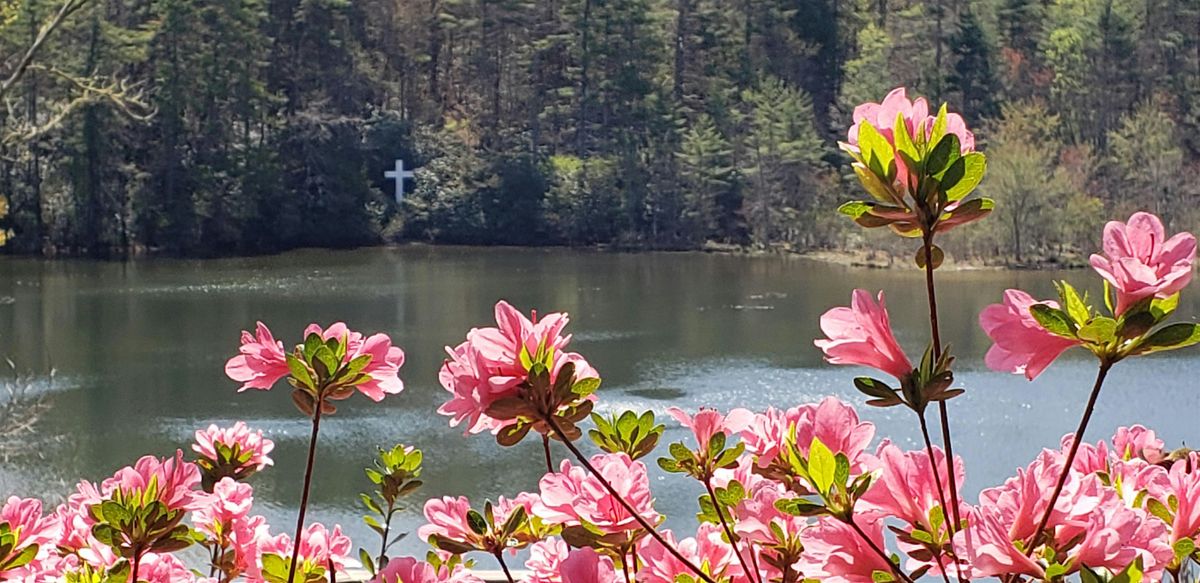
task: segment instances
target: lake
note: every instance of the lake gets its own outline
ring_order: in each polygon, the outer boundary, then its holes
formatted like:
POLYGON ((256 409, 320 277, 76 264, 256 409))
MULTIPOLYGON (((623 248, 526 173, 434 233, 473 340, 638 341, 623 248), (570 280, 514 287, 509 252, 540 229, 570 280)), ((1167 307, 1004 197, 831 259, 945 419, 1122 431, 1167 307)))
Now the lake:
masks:
MULTIPOLYGON (((407 352, 404 392, 376 405, 357 395, 323 425, 310 517, 347 528, 359 546, 377 544, 362 522, 356 494, 370 485, 362 472, 377 447, 402 442, 425 450, 425 488, 398 519, 400 530, 416 531, 424 497, 465 494, 475 501, 535 488, 544 465, 536 439, 511 449, 499 448, 488 434, 465 438, 435 411, 446 395, 436 381, 445 345, 459 343, 470 327, 490 324, 494 301, 503 297, 520 308, 571 313, 572 348, 584 354, 604 377, 599 410, 681 407, 784 407, 834 394, 861 405, 850 379, 862 371, 824 364, 813 345, 822 311, 848 302, 851 288, 885 289, 899 339, 916 358, 928 337, 922 273, 916 270, 875 270, 844 267, 793 257, 758 257, 693 253, 614 253, 552 249, 487 249, 415 246, 344 251, 301 251, 266 257, 208 260, 151 259, 124 263, 6 258, 0 261, 0 349, 47 394, 52 407, 41 422, 37 453, 0 464, 0 495, 32 495, 59 502, 81 476, 97 481, 146 452, 164 455, 189 446, 195 428, 244 420, 276 441, 276 466, 255 477, 256 506, 280 532, 292 532, 310 423, 294 409, 286 391, 236 393, 237 384, 223 376, 223 363, 237 351, 239 332, 262 319, 288 344, 295 342, 306 323, 343 320, 360 332, 386 332, 407 352)), ((1053 279, 1065 278, 1097 295, 1101 282, 1090 270, 1064 272, 959 271, 939 274, 943 336, 958 357, 958 378, 968 392, 950 403, 956 451, 967 459, 966 500, 974 502, 979 489, 1000 482, 1075 427, 1094 375, 1095 362, 1082 350, 1068 355, 1035 382, 985 370, 981 357, 990 344, 976 322, 977 313, 1009 287, 1022 287, 1038 297, 1053 297, 1053 279)), ((1196 419, 1200 359, 1194 350, 1117 364, 1100 400, 1088 438, 1108 437, 1118 425, 1140 422, 1154 427, 1170 446, 1200 442, 1196 419)), ((692 525, 699 485, 660 473, 650 459, 659 507, 677 528, 692 525)), ((859 409, 883 434, 911 448, 920 445, 914 415, 905 409, 859 409)), ((403 552, 425 552, 415 533, 398 546, 403 552)), ((1185 294, 1178 317, 1196 315, 1194 296, 1185 294)), ((666 442, 685 437, 670 426, 666 442)))

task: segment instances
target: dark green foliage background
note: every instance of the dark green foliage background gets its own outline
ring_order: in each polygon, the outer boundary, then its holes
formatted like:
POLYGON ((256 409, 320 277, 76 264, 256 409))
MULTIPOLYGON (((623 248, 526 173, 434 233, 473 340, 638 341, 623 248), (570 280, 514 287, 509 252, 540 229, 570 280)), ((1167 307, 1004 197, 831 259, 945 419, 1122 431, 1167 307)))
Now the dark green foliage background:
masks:
MULTIPOLYGON (((1100 218, 1143 208, 1160 213, 1176 229, 1200 227, 1194 172, 1200 155, 1200 0, 95 0, 67 24, 39 56, 38 63, 77 75, 123 79, 139 87, 155 114, 146 122, 130 119, 103 102, 87 105, 35 140, 9 139, 0 144, 0 190, 11 202, 12 252, 108 255, 148 249, 189 256, 268 252, 301 246, 345 247, 408 240, 469 244, 612 245, 640 248, 695 248, 711 243, 804 250, 894 245, 889 239, 859 232, 831 214, 855 186, 834 141, 843 138, 854 105, 901 85, 966 113, 993 163, 981 193, 997 200, 996 216, 956 240, 958 253, 1015 262, 1077 260, 1093 245, 1100 218), (397 156, 419 169, 408 200, 396 206, 383 173, 397 156)), ((23 78, 9 105, 32 119, 49 119, 78 96, 76 87, 42 69, 23 78)), ((17 0, 15 21, 0 30, 0 55, 15 55, 57 5, 51 0, 17 0)))

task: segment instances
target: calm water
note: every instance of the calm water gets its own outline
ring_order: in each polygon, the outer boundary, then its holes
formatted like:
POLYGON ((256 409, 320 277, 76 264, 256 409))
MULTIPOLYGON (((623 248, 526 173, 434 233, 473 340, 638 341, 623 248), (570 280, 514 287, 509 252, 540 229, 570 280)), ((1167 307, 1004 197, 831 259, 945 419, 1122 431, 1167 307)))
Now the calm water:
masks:
MULTIPOLYGON (((845 304, 853 287, 885 289, 900 341, 917 355, 927 339, 923 288, 919 272, 842 268, 795 258, 676 254, 619 254, 569 251, 410 247, 339 252, 307 251, 272 257, 202 261, 152 260, 124 263, 4 259, 0 267, 0 353, 37 375, 53 406, 41 425, 40 455, 0 464, 0 497, 18 493, 58 501, 80 476, 98 481, 146 451, 164 455, 188 444, 197 426, 245 420, 275 439, 277 466, 255 478, 257 506, 281 530, 291 531, 309 423, 293 409, 286 391, 235 393, 236 384, 223 376, 223 362, 236 352, 239 332, 261 319, 290 343, 307 323, 343 320, 362 332, 386 331, 406 350, 405 392, 376 406, 357 396, 323 427, 312 517, 347 527, 359 544, 375 544, 361 524, 355 494, 369 485, 362 472, 376 446, 405 442, 426 451, 425 496, 465 494, 474 500, 534 488, 541 469, 540 445, 501 450, 487 435, 464 438, 434 411, 445 395, 435 380, 445 345, 459 342, 470 327, 489 323, 493 302, 504 297, 519 307, 570 311, 576 348, 604 375, 601 409, 789 406, 833 394, 861 403, 849 382, 858 371, 823 364, 811 341, 818 336, 818 315, 831 306, 845 304)), ((1082 352, 1059 363, 1035 382, 982 369, 987 340, 976 324, 976 313, 1013 285, 1050 298, 1053 279, 1064 277, 1097 294, 1099 281, 1088 272, 987 272, 946 273, 941 276, 943 334, 959 357, 959 378, 969 392, 951 403, 957 450, 967 459, 967 498, 1003 479, 1076 425, 1095 366, 1082 352)), ((1195 416, 1200 362, 1194 352, 1122 363, 1115 369, 1097 410, 1089 437, 1108 436, 1117 425, 1144 421, 1173 445, 1200 442, 1195 416)), ((679 527, 690 523, 698 487, 655 473, 658 504, 679 527)), ((918 436, 911 411, 863 409, 860 413, 897 441, 915 446, 918 436)), ((399 517, 407 531, 421 522, 419 503, 399 517)), ((1196 314, 1196 304, 1185 296, 1180 317, 1196 314)), ((400 544, 410 553, 422 547, 414 535, 400 544)))

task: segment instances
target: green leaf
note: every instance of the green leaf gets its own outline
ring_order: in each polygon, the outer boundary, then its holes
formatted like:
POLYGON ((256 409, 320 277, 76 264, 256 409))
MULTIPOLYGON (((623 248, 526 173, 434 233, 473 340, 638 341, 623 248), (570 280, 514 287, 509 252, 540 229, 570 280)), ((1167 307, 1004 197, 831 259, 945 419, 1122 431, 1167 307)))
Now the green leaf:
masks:
POLYGON ((293 355, 288 354, 286 358, 287 364, 292 377, 303 386, 311 389, 315 389, 315 385, 312 376, 304 362, 293 355))
POLYGON ((913 159, 919 159, 920 157, 917 146, 909 132, 907 123, 902 112, 898 112, 897 117, 893 126, 893 136, 896 150, 904 153, 913 159))
POLYGON ((931 174, 938 175, 961 156, 961 149, 958 137, 954 134, 945 134, 930 152, 925 161, 926 171, 931 174))
POLYGON ((1195 552, 1196 548, 1195 542, 1188 538, 1182 538, 1173 545, 1173 548, 1176 559, 1182 560, 1195 552))
POLYGON ((1176 310, 1178 306, 1180 298, 1180 294, 1178 292, 1165 299, 1153 298, 1150 303, 1149 311, 1155 317, 1156 322, 1160 322, 1176 310))
POLYGON ((895 577, 890 571, 878 570, 873 570, 871 576, 872 580, 876 583, 887 583, 895 581, 895 577))
POLYGON ((895 155, 891 143, 874 128, 869 122, 863 121, 859 126, 858 143, 864 159, 877 174, 884 174, 894 159, 895 155))
POLYGON ((593 377, 589 377, 578 380, 572 387, 572 392, 579 397, 586 397, 598 390, 601 384, 601 379, 593 377))
POLYGON ((848 458, 843 453, 838 453, 835 457, 836 463, 834 477, 834 484, 840 486, 844 486, 849 478, 850 472, 850 464, 848 458))
POLYGON ((867 193, 880 202, 891 204, 895 204, 898 199, 891 186, 867 167, 860 164, 854 164, 852 167, 860 183, 867 192, 867 193))
POLYGON ((893 389, 883 381, 869 377, 856 377, 853 382, 856 388, 861 392, 871 397, 882 399, 890 399, 895 397, 895 393, 893 389))
POLYGON ((983 154, 978 152, 972 152, 955 160, 940 179, 948 200, 952 202, 963 199, 975 189, 982 180, 986 170, 986 160, 983 154))
POLYGON ((945 134, 948 123, 948 106, 944 102, 939 109, 932 126, 928 138, 931 143, 939 143, 945 134))
POLYGON ((1058 563, 1053 563, 1046 568, 1045 573, 1045 581, 1052 581, 1061 576, 1067 572, 1067 567, 1058 563))
POLYGON ((1142 561, 1141 555, 1139 556, 1120 573, 1111 579, 1109 583, 1141 583, 1144 576, 1142 561))
MULTIPOLYGON (((40 547, 36 544, 31 544, 23 549, 21 552, 10 558, 2 564, 0 564, 0 571, 5 571, 19 568, 32 562, 36 556, 40 547)), ((4 556, 0 554, 0 559, 4 556)))
POLYGON ((1070 318, 1066 313, 1059 309, 1053 308, 1045 304, 1035 304, 1029 307, 1031 314, 1042 327, 1050 333, 1067 338, 1076 339, 1074 325, 1070 318))
POLYGON ((837 467, 837 462, 832 452, 815 436, 811 443, 808 459, 808 469, 812 484, 819 493, 827 494, 834 480, 837 467))
POLYGON ((827 513, 827 509, 823 505, 811 502, 800 498, 788 499, 776 500, 775 505, 776 509, 783 513, 795 516, 811 517, 827 513))
POLYGON ((690 450, 680 442, 674 442, 669 445, 668 451, 672 457, 679 461, 688 460, 692 460, 694 456, 690 450))
POLYGON ((1151 498, 1146 499, 1146 510, 1152 515, 1158 518, 1169 525, 1173 523, 1173 519, 1169 510, 1160 502, 1157 499, 1151 498))
POLYGON ((851 201, 842 204, 837 209, 839 213, 846 215, 854 219, 857 219, 862 216, 868 214, 872 206, 865 202, 859 201, 851 201))
POLYGON ((1091 313, 1084 299, 1071 284, 1065 281, 1060 281, 1055 283, 1058 288, 1060 297, 1065 311, 1077 325, 1084 325, 1091 317, 1091 313))
POLYGON ((709 444, 707 454, 710 459, 715 458, 724 450, 726 442, 726 435, 722 432, 717 432, 712 437, 709 444))
POLYGON ((1139 343, 1137 347, 1133 350, 1133 354, 1145 354, 1182 348, 1200 343, 1200 326, 1193 323, 1177 323, 1160 328, 1152 333, 1139 343))
POLYGON ((1100 316, 1095 318, 1080 328, 1076 335, 1081 339, 1096 343, 1103 344, 1110 342, 1115 338, 1117 327, 1117 322, 1111 318, 1100 316))
POLYGON ((467 519, 468 525, 475 534, 482 535, 486 534, 489 527, 487 522, 481 514, 473 509, 467 512, 467 519))
POLYGON ((266 553, 261 556, 262 570, 264 575, 278 579, 286 580, 288 573, 289 566, 287 560, 280 556, 272 553, 266 553))

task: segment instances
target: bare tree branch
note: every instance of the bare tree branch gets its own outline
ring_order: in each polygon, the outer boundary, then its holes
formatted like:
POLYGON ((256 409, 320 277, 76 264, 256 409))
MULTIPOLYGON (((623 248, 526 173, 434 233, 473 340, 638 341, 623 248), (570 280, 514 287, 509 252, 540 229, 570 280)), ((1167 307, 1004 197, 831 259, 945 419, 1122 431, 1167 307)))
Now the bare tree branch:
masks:
POLYGON ((17 84, 29 68, 40 49, 51 35, 73 14, 88 4, 92 0, 66 0, 51 19, 42 26, 34 40, 27 49, 10 74, 0 85, 0 98, 4 97, 11 88, 17 84))
MULTIPOLYGON (((23 127, 19 125, 0 134, 0 143, 26 143, 43 135, 61 125, 64 120, 77 110, 94 103, 107 103, 132 119, 139 121, 148 121, 155 113, 153 107, 145 102, 141 83, 131 83, 126 79, 114 78, 106 80, 75 76, 56 68, 33 64, 28 69, 42 71, 65 81, 80 91, 81 95, 64 104, 46 121, 31 120, 23 127)), ((20 119, 13 109, 12 100, 7 100, 10 120, 20 119)))

